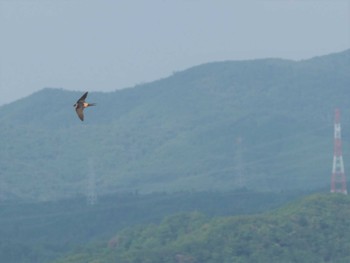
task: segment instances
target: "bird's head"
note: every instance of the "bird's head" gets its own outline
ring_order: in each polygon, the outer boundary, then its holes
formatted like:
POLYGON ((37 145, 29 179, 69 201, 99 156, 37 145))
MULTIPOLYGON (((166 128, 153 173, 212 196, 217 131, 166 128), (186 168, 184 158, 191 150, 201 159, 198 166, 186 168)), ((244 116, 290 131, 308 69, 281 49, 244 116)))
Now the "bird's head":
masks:
POLYGON ((76 108, 77 107, 77 103, 76 103, 72 106, 76 108))

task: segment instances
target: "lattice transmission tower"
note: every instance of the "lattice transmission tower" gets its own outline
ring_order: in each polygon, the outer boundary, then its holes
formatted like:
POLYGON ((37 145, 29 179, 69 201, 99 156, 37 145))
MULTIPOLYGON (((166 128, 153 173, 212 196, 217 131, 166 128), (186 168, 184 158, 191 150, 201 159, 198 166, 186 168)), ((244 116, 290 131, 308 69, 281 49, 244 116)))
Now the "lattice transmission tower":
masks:
POLYGON ((235 156, 234 154, 235 169, 237 181, 237 186, 238 188, 242 188, 246 186, 245 181, 245 175, 243 159, 242 154, 242 148, 243 138, 239 136, 239 137, 236 138, 235 147, 235 156))
POLYGON ((334 151, 332 171, 331 182, 331 193, 338 193, 347 194, 347 190, 345 173, 343 157, 342 152, 341 129, 340 118, 340 110, 336 108, 335 112, 334 125, 334 151))
POLYGON ((89 167, 87 182, 87 204, 90 205, 94 205, 98 202, 97 201, 96 184, 95 171, 94 163, 92 159, 89 159, 88 167, 89 167))

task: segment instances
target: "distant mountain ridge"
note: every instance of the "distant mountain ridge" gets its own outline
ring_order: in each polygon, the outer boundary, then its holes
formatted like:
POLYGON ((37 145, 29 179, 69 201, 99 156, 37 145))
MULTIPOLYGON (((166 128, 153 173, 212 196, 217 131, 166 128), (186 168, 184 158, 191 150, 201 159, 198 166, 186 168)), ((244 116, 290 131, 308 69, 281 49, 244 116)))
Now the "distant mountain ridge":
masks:
POLYGON ((160 80, 109 93, 91 92, 88 97, 89 101, 98 103, 96 107, 86 110, 86 120, 82 123, 76 116, 73 105, 82 93, 46 88, 16 102, 0 107, 0 161, 3 198, 26 198, 38 200, 56 199, 86 193, 89 174, 95 174, 98 193, 138 191, 142 192, 195 190, 224 190, 244 187, 263 190, 310 189, 327 186, 329 182, 332 155, 333 117, 334 108, 339 107, 342 111, 343 136, 345 164, 348 156, 348 134, 350 119, 350 49, 342 52, 302 61, 292 61, 277 59, 214 62, 193 67, 160 80))

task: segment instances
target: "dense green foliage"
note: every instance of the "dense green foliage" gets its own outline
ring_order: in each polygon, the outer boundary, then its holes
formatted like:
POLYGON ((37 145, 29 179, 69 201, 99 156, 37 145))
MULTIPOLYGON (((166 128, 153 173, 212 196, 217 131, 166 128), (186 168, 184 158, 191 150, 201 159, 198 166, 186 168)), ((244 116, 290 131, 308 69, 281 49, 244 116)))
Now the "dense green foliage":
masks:
POLYGON ((274 211, 260 215, 208 218, 197 212, 181 214, 167 218, 158 225, 128 229, 120 232, 108 246, 94 247, 78 251, 74 254, 54 262, 57 263, 91 263, 95 262, 104 263, 118 262, 129 263, 149 262, 156 263, 200 263, 230 263, 234 262, 255 263, 322 263, 326 262, 339 263, 345 263, 350 261, 350 220, 350 198, 344 195, 334 194, 323 195, 317 194, 274 211))
POLYGON ((97 188, 100 193, 108 193, 124 191, 148 193, 156 191, 209 190, 230 190, 245 186, 251 189, 277 190, 292 189, 315 189, 329 184, 333 137, 333 113, 335 106, 342 109, 345 159, 349 155, 348 146, 350 115, 349 99, 350 76, 350 50, 343 52, 299 62, 275 59, 218 62, 197 66, 151 83, 109 93, 89 93, 88 102, 97 102, 97 107, 86 109, 86 119, 83 123, 78 119, 72 106, 83 93, 52 89, 45 89, 19 101, 0 107, 0 160, 1 192, 4 199, 24 198, 34 200, 50 200, 85 193, 88 173, 97 173, 97 188))
POLYGON ((265 211, 279 206, 301 194, 302 193, 262 193, 243 191, 237 192, 181 192, 172 194, 160 193, 147 195, 133 194, 121 194, 99 197, 97 204, 88 207, 85 198, 72 199, 52 202, 25 204, 5 203, 0 204, 0 262, 13 263, 46 263, 67 253, 72 250, 77 250, 82 246, 91 243, 95 246, 100 243, 106 245, 108 240, 113 238, 113 234, 127 227, 152 223, 159 223, 164 217, 181 212, 197 211, 211 217, 218 216, 249 214, 265 211))

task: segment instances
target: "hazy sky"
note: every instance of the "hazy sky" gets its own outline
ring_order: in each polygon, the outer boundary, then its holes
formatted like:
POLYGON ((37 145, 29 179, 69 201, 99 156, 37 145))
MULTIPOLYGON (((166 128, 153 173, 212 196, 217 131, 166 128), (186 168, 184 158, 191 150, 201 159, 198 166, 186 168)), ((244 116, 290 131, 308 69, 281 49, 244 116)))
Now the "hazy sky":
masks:
POLYGON ((57 87, 71 90, 88 91, 110 91, 123 88, 169 76, 174 72, 207 62, 226 60, 235 60, 276 57, 298 60, 345 50, 350 47, 350 0, 183 0, 0 0, 0 105, 21 98, 45 87, 57 87))

